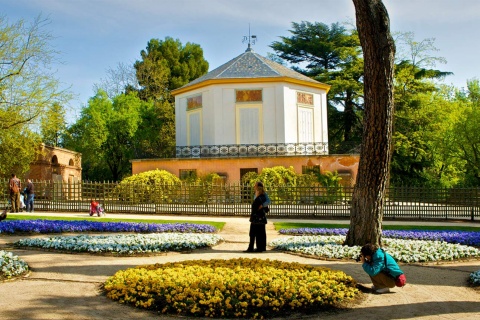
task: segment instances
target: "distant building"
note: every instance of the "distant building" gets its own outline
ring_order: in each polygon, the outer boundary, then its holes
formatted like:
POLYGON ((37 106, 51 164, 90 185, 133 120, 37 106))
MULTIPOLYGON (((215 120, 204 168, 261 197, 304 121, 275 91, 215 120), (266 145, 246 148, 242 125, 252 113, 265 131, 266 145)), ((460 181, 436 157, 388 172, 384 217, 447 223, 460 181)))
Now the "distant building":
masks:
POLYGON ((182 178, 194 174, 200 175, 215 172, 230 181, 238 181, 246 173, 250 171, 260 172, 263 168, 277 166, 293 167, 299 173, 315 170, 322 171, 336 171, 344 177, 344 182, 351 184, 356 177, 359 155, 328 155, 327 94, 330 86, 314 80, 257 54, 249 47, 244 53, 205 75, 172 92, 175 98, 176 142, 176 159, 132 159, 132 174, 157 169, 164 169, 182 178))
POLYGON ((81 153, 57 147, 52 147, 41 143, 39 155, 30 165, 30 170, 24 177, 34 180, 47 180, 68 182, 69 183, 81 181, 82 170, 81 163, 82 157, 81 153))

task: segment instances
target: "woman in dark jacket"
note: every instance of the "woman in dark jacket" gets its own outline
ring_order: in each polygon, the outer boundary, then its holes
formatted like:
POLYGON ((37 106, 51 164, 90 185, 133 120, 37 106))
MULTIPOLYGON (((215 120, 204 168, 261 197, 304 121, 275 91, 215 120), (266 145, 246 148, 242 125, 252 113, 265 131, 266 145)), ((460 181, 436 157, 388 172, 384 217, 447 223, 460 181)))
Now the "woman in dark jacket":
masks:
POLYGON ((266 220, 265 213, 263 209, 263 204, 267 202, 267 199, 265 194, 263 185, 261 182, 257 182, 254 187, 255 191, 255 197, 251 207, 250 226, 249 236, 250 238, 249 246, 245 252, 262 252, 266 251, 266 246, 267 242, 266 237, 266 220), (259 222, 257 218, 264 218, 259 222), (256 249, 254 249, 255 241, 256 243, 256 249))
POLYGON ((387 253, 373 244, 366 244, 361 249, 360 259, 364 270, 370 277, 373 284, 372 289, 377 293, 386 293, 390 292, 389 288, 395 287, 395 278, 404 273, 393 258, 387 253))

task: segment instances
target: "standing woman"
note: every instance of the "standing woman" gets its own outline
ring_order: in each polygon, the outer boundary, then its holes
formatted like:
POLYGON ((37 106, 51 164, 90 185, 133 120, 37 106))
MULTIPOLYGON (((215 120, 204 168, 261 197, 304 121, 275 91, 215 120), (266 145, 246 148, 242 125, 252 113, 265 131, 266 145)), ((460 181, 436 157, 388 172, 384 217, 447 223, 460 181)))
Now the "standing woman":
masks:
POLYGON ((249 234, 250 240, 248 248, 243 252, 262 252, 266 251, 266 224, 267 222, 263 205, 267 200, 264 190, 264 185, 260 182, 256 182, 254 186, 255 193, 255 197, 251 207, 250 225, 250 229, 249 234), (256 249, 254 249, 255 241, 256 243, 256 249))

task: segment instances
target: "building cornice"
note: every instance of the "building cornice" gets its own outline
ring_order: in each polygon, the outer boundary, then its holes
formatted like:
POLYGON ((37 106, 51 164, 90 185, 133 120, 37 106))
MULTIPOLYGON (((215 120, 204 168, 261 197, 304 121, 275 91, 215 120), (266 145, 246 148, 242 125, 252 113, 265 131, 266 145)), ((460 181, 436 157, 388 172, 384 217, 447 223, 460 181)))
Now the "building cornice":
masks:
POLYGON ((204 87, 212 85, 227 84, 233 84, 260 83, 268 83, 283 82, 301 85, 313 88, 325 90, 327 94, 331 86, 323 83, 318 83, 301 80, 288 77, 264 77, 260 78, 240 78, 218 79, 211 79, 207 80, 188 86, 176 89, 171 92, 174 96, 198 89, 204 87))

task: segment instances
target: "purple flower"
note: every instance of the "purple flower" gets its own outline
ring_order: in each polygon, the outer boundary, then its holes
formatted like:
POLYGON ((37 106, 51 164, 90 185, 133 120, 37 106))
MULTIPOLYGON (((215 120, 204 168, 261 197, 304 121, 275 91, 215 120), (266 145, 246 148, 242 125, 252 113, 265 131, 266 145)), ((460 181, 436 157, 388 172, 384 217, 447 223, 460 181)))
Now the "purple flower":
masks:
MULTIPOLYGON (((480 232, 468 231, 455 231, 433 230, 429 231, 425 230, 383 230, 383 236, 387 238, 436 241, 444 241, 449 243, 473 246, 480 246, 480 232)), ((282 229, 278 232, 282 234, 297 235, 346 235, 348 229, 344 228, 299 228, 295 229, 282 229)))
POLYGON ((214 233, 217 231, 215 227, 209 225, 185 223, 168 223, 164 224, 150 223, 124 222, 102 222, 81 220, 81 221, 45 220, 11 220, 0 223, 0 233, 7 233, 11 234, 18 233, 53 233, 76 232, 125 232, 148 233, 162 233, 167 232, 190 233, 214 233))

